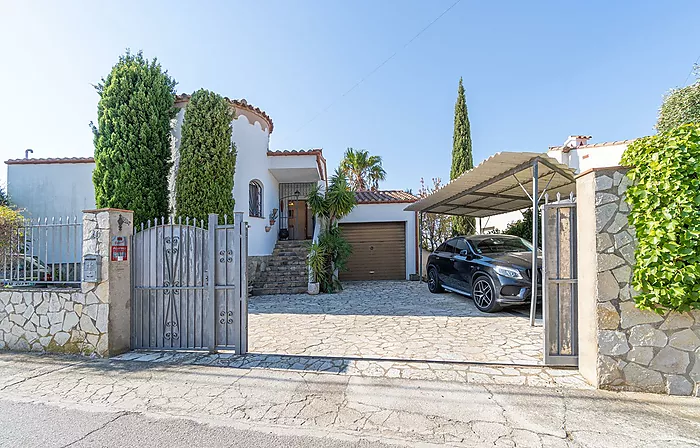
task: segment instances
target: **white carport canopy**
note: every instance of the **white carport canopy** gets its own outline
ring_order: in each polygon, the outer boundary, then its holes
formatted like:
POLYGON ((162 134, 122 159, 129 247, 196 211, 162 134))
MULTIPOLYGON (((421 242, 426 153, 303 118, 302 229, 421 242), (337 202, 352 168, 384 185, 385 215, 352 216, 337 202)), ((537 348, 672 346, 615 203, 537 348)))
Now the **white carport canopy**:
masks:
POLYGON ((432 194, 408 206, 405 210, 433 213, 479 217, 486 217, 533 207, 533 182, 536 178, 538 201, 545 191, 551 195, 558 193, 568 196, 571 192, 575 192, 575 173, 573 169, 542 153, 522 152, 499 152, 484 161, 476 167, 463 174, 432 194))
MULTIPOLYGON (((408 206, 405 210, 418 212, 478 217, 486 217, 529 208, 533 208, 533 231, 532 240, 533 246, 538 247, 538 204, 546 193, 552 195, 561 194, 567 196, 575 191, 575 170, 542 153, 522 152, 498 152, 471 170, 466 172, 432 194, 408 206)), ((530 323, 534 326, 536 310, 536 300, 531 300, 530 323)), ((536 297, 538 282, 537 275, 532 275, 532 296, 536 297)), ((537 259, 537 251, 533 251, 532 272, 536 273, 537 259)), ((421 258, 420 266, 422 279, 423 262, 421 258)))

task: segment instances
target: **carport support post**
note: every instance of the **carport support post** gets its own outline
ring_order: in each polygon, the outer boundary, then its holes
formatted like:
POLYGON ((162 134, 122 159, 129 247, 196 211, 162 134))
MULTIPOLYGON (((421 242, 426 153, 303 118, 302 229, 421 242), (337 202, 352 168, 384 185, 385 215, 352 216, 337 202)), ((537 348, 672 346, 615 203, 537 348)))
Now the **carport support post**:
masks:
POLYGON ((539 200, 538 169, 539 160, 535 159, 532 168, 533 181, 532 194, 532 214, 532 243, 533 247, 532 256, 532 260, 531 279, 532 283, 530 319, 530 326, 535 326, 536 309, 537 305, 538 267, 537 263, 538 259, 538 204, 539 200))
POLYGON ((422 283, 423 277, 423 251, 422 247, 423 243, 423 236, 422 232, 423 224, 423 214, 422 210, 419 214, 419 228, 418 232, 419 238, 419 245, 418 249, 419 255, 419 283, 422 283))

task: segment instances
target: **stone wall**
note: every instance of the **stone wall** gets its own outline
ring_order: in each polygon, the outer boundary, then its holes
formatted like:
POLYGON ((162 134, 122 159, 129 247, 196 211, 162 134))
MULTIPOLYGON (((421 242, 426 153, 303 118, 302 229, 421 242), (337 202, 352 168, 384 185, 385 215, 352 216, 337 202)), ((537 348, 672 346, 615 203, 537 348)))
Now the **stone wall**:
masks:
POLYGON ((249 293, 252 291, 253 287, 261 277, 266 270, 269 262, 273 256, 270 255, 266 256, 247 256, 247 280, 249 293))
POLYGON ((580 371, 592 385, 602 388, 632 390, 680 395, 700 395, 700 310, 689 313, 668 313, 663 316, 636 308, 634 300, 635 292, 630 286, 636 245, 635 231, 628 224, 629 207, 623 197, 629 182, 623 167, 592 170, 577 177, 579 285, 580 371))
POLYGON ((69 290, 26 290, 0 290, 0 348, 18 351, 42 351, 90 355, 94 353, 101 356, 106 356, 108 347, 107 324, 109 305, 101 301, 94 292, 87 293, 69 290))
POLYGON ((105 356, 121 353, 129 349, 130 333, 130 261, 110 262, 110 241, 113 236, 130 236, 133 228, 131 224, 132 212, 123 210, 104 209, 84 212, 83 218, 83 254, 95 254, 101 259, 100 281, 95 283, 82 282, 80 289, 60 289, 48 288, 36 289, 16 288, 0 290, 0 349, 20 351, 40 351, 105 356))

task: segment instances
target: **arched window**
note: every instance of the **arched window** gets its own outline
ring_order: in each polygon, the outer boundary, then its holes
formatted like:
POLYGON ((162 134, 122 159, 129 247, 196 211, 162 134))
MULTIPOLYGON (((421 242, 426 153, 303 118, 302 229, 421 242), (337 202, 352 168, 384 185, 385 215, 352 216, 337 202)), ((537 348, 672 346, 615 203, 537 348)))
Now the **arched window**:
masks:
POLYGON ((254 217, 263 217, 263 187, 261 183, 256 180, 252 180, 249 184, 249 216, 254 217))

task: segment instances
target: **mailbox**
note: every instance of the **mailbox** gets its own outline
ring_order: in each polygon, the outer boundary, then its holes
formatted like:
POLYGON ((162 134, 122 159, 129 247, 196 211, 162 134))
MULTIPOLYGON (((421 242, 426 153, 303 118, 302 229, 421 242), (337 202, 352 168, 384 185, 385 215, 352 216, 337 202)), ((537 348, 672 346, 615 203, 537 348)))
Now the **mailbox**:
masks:
POLYGON ((99 255, 86 254, 83 258, 82 269, 82 276, 84 282, 96 283, 100 281, 101 265, 101 259, 99 255))

